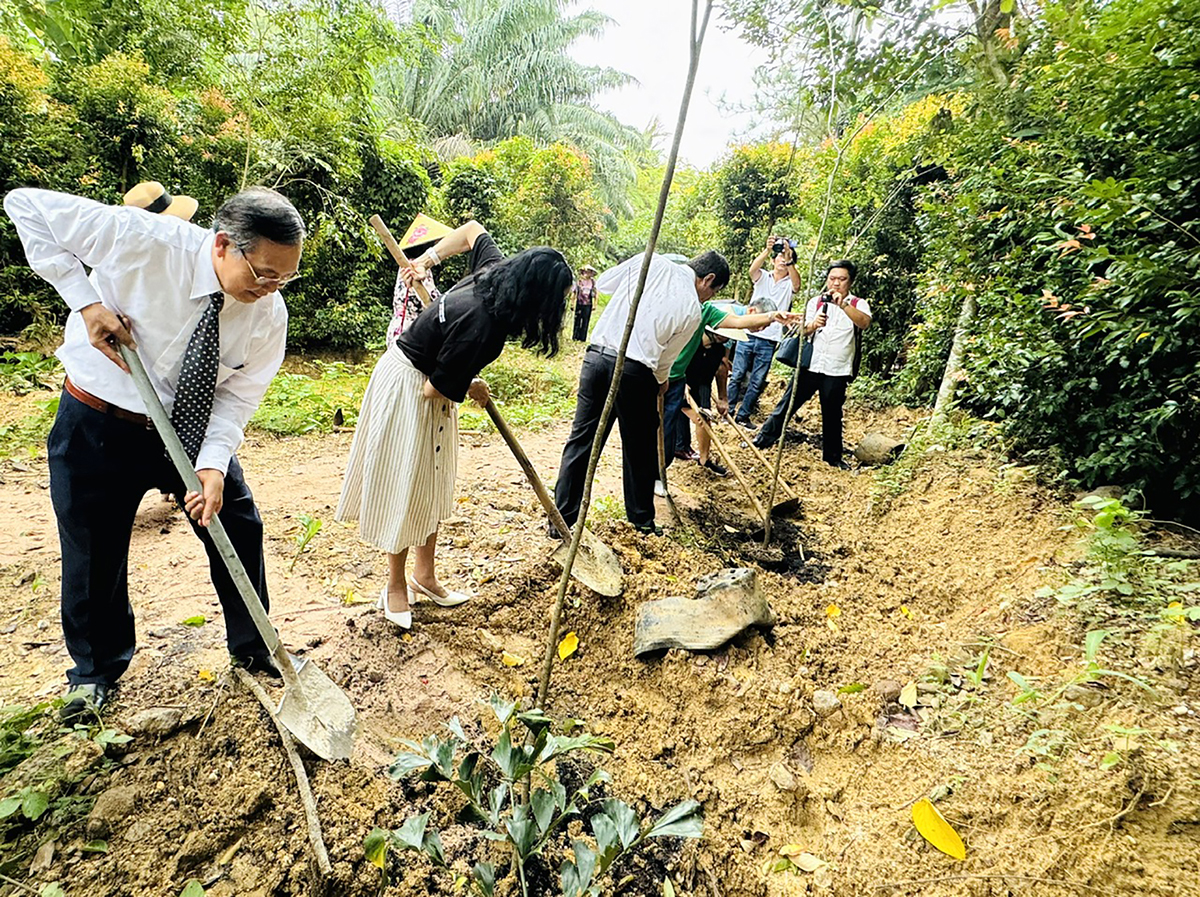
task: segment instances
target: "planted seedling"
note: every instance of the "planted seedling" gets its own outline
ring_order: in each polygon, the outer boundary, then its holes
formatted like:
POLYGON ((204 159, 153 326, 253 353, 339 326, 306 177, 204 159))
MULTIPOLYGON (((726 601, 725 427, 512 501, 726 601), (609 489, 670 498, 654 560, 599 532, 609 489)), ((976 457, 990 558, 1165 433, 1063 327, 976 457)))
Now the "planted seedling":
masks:
MULTIPOLYGON (((549 844, 561 842, 567 855, 559 870, 562 897, 594 897, 601 892, 603 878, 621 858, 638 849, 647 839, 671 836, 697 838, 702 834, 702 812, 699 804, 689 799, 664 812, 655 822, 644 820, 624 801, 592 797, 596 784, 610 780, 606 772, 597 768, 580 787, 571 791, 557 778, 558 760, 577 753, 612 754, 616 745, 609 739, 585 733, 572 736, 553 733, 553 721, 539 710, 517 713, 516 704, 495 696, 488 702, 502 730, 490 751, 472 744, 456 717, 447 724, 450 738, 429 735, 420 742, 404 742, 408 750, 397 756, 388 773, 398 779, 418 774, 423 781, 448 783, 468 800, 461 816, 484 827, 484 837, 509 856, 521 895, 530 893, 525 869, 532 858, 542 855, 549 844), (569 853, 565 848, 567 824, 583 815, 585 809, 590 812, 590 838, 571 838, 569 853)), ((457 876, 444 852, 439 832, 429 826, 429 812, 411 817, 397 830, 373 829, 364 844, 367 859, 381 870, 382 887, 387 887, 387 851, 417 851, 477 897, 493 897, 497 889, 497 864, 475 856, 468 876, 457 876)))
POLYGON ((289 573, 293 570, 297 561, 304 552, 311 541, 323 527, 323 521, 319 518, 304 514, 300 514, 298 520, 298 531, 295 537, 296 551, 289 566, 289 573))

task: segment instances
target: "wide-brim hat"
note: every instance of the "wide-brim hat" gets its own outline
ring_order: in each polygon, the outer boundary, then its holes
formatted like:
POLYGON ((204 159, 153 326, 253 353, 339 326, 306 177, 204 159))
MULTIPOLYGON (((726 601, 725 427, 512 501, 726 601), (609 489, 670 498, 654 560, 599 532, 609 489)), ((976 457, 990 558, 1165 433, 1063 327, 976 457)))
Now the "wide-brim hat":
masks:
POLYGON ((198 209, 198 200, 186 195, 172 196, 161 183, 154 181, 138 183, 125 194, 123 199, 124 205, 139 208, 149 212, 169 215, 190 221, 198 209))
POLYGON ((708 332, 732 341, 739 342, 748 340, 748 336, 745 330, 734 328, 719 328, 705 327, 708 332))
POLYGON ((451 228, 420 212, 410 225, 399 242, 401 249, 407 251, 441 239, 452 232, 451 228))
POLYGON ((593 274, 597 273, 597 269, 589 264, 584 264, 579 270, 580 274, 584 273, 589 272, 593 274))

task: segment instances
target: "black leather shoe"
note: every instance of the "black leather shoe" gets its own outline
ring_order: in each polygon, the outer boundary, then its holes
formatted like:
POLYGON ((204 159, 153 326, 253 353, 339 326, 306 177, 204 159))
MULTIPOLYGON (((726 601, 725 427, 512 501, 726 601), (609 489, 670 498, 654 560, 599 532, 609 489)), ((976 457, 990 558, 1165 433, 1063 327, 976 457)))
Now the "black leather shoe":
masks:
POLYGON ((642 535, 652 535, 663 536, 663 528, 654 524, 648 524, 646 525, 633 525, 635 530, 642 535))
POLYGON ((849 464, 844 461, 840 461, 836 462, 827 462, 830 466, 840 470, 850 470, 851 468, 849 464))
POLYGON ((231 655, 231 661, 234 665, 242 668, 253 674, 261 673, 275 679, 282 679, 282 674, 271 656, 267 654, 249 654, 251 655, 239 656, 231 655))
POLYGON ((112 686, 105 683, 87 683, 70 687, 64 697, 64 703, 59 712, 60 721, 68 722, 90 723, 99 718, 99 713, 107 701, 112 686))

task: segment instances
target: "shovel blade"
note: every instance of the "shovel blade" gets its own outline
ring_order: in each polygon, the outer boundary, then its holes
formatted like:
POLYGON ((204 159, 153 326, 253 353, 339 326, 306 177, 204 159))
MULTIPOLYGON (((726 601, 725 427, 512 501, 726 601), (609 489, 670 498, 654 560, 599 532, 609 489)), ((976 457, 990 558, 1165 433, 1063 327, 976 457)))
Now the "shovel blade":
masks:
MULTIPOLYGON (((591 590, 607 597, 617 597, 623 592, 623 572, 619 562, 612 550, 589 530, 585 529, 572 570, 572 577, 591 590)), ((551 556, 560 566, 564 566, 568 550, 568 543, 564 542, 551 556)))
POLYGON ((798 509, 800 504, 800 500, 797 496, 777 503, 772 507, 771 512, 772 516, 781 516, 785 517, 793 515, 798 509))
POLYGON ((322 671, 313 663, 305 659, 292 658, 296 674, 296 684, 286 686, 277 714, 278 718, 296 739, 323 760, 348 759, 352 752, 357 730, 356 712, 345 693, 322 671))

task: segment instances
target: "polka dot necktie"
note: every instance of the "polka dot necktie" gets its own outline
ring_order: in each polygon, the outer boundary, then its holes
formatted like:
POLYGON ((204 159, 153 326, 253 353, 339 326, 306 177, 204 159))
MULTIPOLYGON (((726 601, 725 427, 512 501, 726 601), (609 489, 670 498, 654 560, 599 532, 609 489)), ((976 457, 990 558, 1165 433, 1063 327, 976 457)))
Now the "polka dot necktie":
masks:
POLYGON ((224 292, 215 292, 189 340, 182 362, 171 417, 172 424, 190 460, 194 463, 204 440, 212 410, 219 360, 219 315, 224 303, 224 292))

